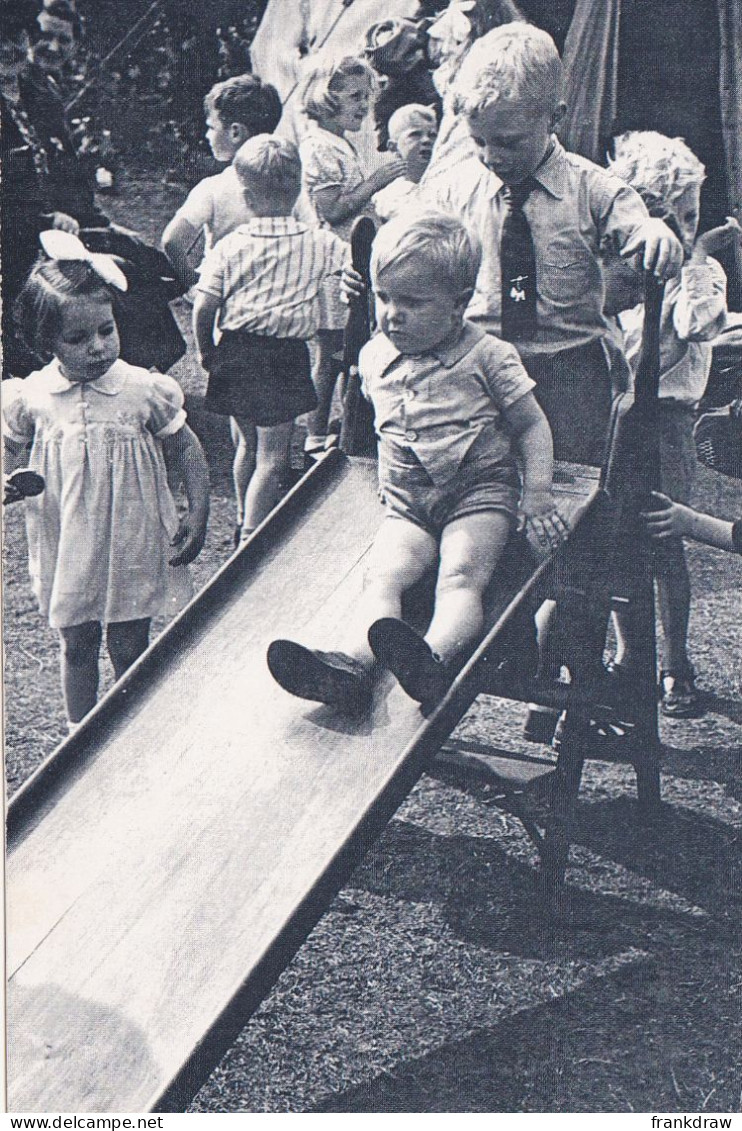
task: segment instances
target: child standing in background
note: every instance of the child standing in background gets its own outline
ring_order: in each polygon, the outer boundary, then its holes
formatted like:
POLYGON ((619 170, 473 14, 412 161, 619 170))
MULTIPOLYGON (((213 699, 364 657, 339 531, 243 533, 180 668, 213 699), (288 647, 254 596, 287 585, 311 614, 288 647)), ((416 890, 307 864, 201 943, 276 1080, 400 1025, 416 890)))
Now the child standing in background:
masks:
POLYGON ((320 287, 326 278, 341 271, 350 258, 350 248, 333 233, 310 227, 292 216, 301 187, 301 164, 297 147, 288 140, 261 134, 245 143, 234 158, 234 167, 252 218, 215 245, 201 272, 193 314, 194 333, 202 365, 210 372, 205 407, 235 419, 242 445, 256 452, 244 493, 237 497, 238 524, 235 541, 246 538, 278 501, 281 483, 289 469, 293 419, 318 405, 312 381, 307 343, 317 331, 320 287), (215 328, 221 333, 215 346, 215 328))
MULTIPOLYGON (((724 328, 727 312, 725 271, 713 257, 742 234, 735 219, 697 237, 701 192, 705 168, 681 138, 669 138, 652 131, 637 131, 618 136, 610 170, 640 193, 651 214, 665 218, 681 237, 685 258, 681 273, 666 284, 661 319, 659 403, 660 447, 660 479, 662 492, 685 506, 691 502, 697 467, 693 428, 696 406, 704 394, 711 364, 711 340, 724 328)), ((668 537, 658 541, 655 554, 658 601, 663 632, 660 689, 662 712, 669 717, 691 717, 703 712, 687 650, 687 638, 691 599, 690 580, 681 537, 668 537)), ((633 369, 637 362, 641 344, 644 310, 637 293, 630 308, 618 314, 626 352, 633 369)), ((631 626, 623 612, 615 613, 618 644, 613 673, 630 681, 634 654, 631 626)))
POLYGON ((384 222, 392 218, 402 210, 421 205, 422 198, 420 182, 431 158, 437 134, 438 124, 435 112, 431 107, 413 103, 396 110, 388 122, 388 151, 396 154, 405 161, 406 169, 404 175, 398 177, 372 198, 373 207, 379 219, 384 222))
MULTIPOLYGON (((358 132, 369 112, 375 84, 374 73, 368 64, 360 58, 350 56, 314 69, 305 82, 302 94, 302 111, 312 124, 300 145, 304 190, 310 206, 318 222, 345 240, 349 239, 353 221, 369 209, 372 196, 405 172, 405 162, 398 156, 367 177, 362 169, 357 154, 346 134, 358 132)), ((324 450, 331 402, 340 364, 335 356, 342 348, 342 332, 347 321, 348 307, 341 301, 339 280, 332 279, 323 287, 320 297, 320 313, 313 373, 318 405, 309 422, 306 450, 309 457, 324 450)))
POLYGON ((199 238, 204 236, 204 258, 217 242, 251 217, 242 187, 231 163, 243 143, 257 134, 273 133, 282 115, 282 104, 275 88, 264 83, 255 75, 245 74, 217 83, 206 96, 204 103, 206 118, 206 137, 215 160, 230 163, 217 175, 205 178, 194 187, 163 233, 162 246, 175 271, 178 280, 185 292, 197 282, 198 272, 189 262, 189 254, 199 238))
POLYGON ((55 236, 64 236, 63 256, 69 255, 69 240, 74 256, 37 264, 17 302, 17 322, 30 347, 48 364, 25 378, 6 381, 3 391, 3 421, 6 469, 11 470, 25 458, 30 443, 29 466, 44 477, 45 490, 25 503, 31 581, 40 609, 60 634, 63 695, 69 722, 74 726, 94 707, 97 697, 102 626, 117 679, 147 647, 151 618, 168 610, 172 568, 192 561, 203 547, 208 513, 208 473, 199 442, 185 423, 182 391, 173 378, 131 366, 119 359, 119 339, 114 313, 116 288, 125 290, 125 277, 107 256, 90 257, 74 235, 47 232, 45 246, 52 252, 55 236), (166 477, 173 466, 186 488, 188 512, 179 522, 166 477))

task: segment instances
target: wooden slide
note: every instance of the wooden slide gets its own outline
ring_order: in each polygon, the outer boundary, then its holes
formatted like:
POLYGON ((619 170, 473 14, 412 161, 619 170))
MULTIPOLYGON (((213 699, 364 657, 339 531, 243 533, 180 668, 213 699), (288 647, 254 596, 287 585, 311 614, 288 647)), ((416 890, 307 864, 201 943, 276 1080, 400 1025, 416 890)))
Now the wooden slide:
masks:
MULTIPOLYGON (((388 674, 378 685, 370 715, 355 721, 288 695, 273 682, 265 662, 267 644, 284 635, 321 647, 331 644, 358 602, 366 553, 381 517, 373 461, 331 452, 294 489, 257 532, 13 799, 9 807, 7 855, 8 1103, 14 1112, 181 1111, 219 1060, 349 875, 478 693, 482 648, 473 657, 433 715, 427 720, 388 674)), ((563 476, 562 505, 574 517, 598 488, 596 479, 563 476)), ((499 596, 490 614, 495 619, 520 588, 499 596)))

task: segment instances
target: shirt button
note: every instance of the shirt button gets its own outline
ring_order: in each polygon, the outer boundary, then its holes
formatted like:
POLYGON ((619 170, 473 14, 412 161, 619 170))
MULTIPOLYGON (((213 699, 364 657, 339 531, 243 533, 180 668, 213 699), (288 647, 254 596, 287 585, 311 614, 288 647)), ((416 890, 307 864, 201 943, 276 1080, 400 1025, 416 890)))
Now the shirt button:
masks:
POLYGON ((409 430, 405 432, 405 439, 410 442, 413 442, 417 440, 418 436, 417 432, 413 430, 409 430))

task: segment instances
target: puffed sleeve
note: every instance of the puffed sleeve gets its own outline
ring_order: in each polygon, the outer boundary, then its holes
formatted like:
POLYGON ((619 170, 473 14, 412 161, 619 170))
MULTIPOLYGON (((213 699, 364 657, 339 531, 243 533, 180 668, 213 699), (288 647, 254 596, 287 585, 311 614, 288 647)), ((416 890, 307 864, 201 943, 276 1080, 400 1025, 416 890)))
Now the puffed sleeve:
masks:
POLYGON ((301 143, 300 150, 302 162, 302 176, 304 188, 312 199, 317 190, 330 187, 342 187, 346 180, 346 173, 341 155, 338 150, 323 143, 321 138, 310 135, 301 143))
POLYGON ((186 421, 186 413, 184 409, 184 394, 178 383, 172 377, 157 373, 150 373, 151 382, 149 397, 149 413, 148 428, 156 437, 161 439, 174 434, 182 428, 186 421))
POLYGON ((12 378, 3 382, 2 395, 2 424, 3 436, 14 443, 25 445, 34 438, 35 426, 35 421, 27 403, 25 383, 22 379, 12 378))

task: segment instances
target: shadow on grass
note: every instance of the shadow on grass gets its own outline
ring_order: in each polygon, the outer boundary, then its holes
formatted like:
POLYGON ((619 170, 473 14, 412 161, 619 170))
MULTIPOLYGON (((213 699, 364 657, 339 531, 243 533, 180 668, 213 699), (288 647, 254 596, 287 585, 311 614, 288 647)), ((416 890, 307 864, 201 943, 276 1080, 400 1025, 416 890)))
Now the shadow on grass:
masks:
POLYGON ((522 1011, 498 1025, 442 1045, 423 1057, 398 1063, 392 1073, 384 1073, 356 1087, 326 1098, 311 1110, 318 1112, 480 1112, 699 1111, 707 1104, 709 1111, 736 1111, 741 1075, 734 1055, 718 1054, 722 1031, 729 1050, 739 1038, 740 1015, 723 982, 701 978, 680 950, 671 964, 648 960, 640 961, 557 1000, 522 1011))

